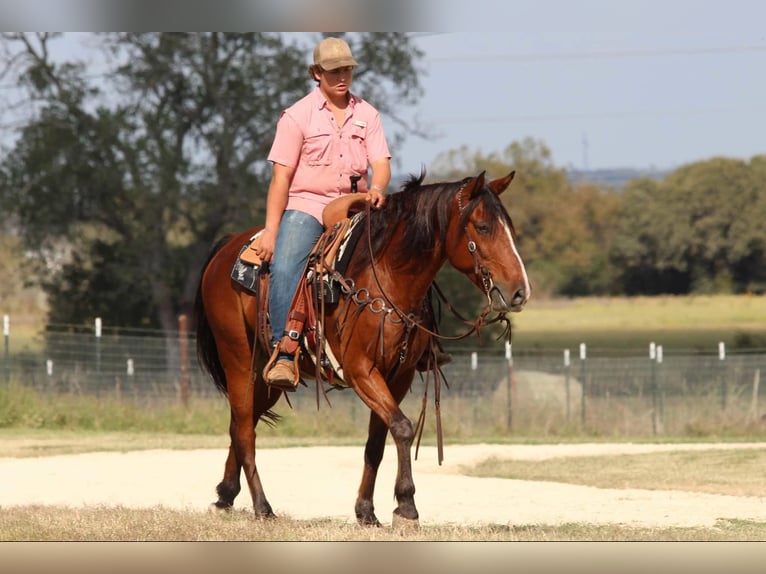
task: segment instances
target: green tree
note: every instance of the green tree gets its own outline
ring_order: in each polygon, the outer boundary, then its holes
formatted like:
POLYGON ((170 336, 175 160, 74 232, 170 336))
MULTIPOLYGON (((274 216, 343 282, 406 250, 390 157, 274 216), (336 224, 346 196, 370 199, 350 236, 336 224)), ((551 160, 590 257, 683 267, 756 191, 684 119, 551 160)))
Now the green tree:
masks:
POLYGON ((612 260, 622 271, 622 280, 627 293, 705 293, 738 292, 763 289, 766 203, 764 199, 764 157, 758 157, 749 162, 726 158, 716 158, 683 166, 661 181, 635 180, 624 191, 620 220, 620 228, 611 254, 612 260))
POLYGON ((689 287, 689 274, 682 270, 676 247, 670 247, 676 243, 677 238, 668 236, 668 231, 672 232, 672 222, 675 214, 667 202, 660 182, 646 178, 639 178, 628 183, 622 193, 622 200, 618 217, 619 222, 617 234, 611 249, 610 258, 618 269, 623 290, 627 295, 669 293, 685 293, 689 287))
MULTIPOLYGON (((0 203, 18 216, 26 246, 36 252, 55 321, 88 322, 97 314, 108 324, 176 328, 178 315, 191 305, 203 260, 215 239, 226 232, 243 229, 262 222, 271 165, 265 161, 280 111, 304 95, 312 85, 307 69, 307 55, 319 36, 270 33, 110 33, 99 36, 99 47, 110 60, 109 70, 94 78, 80 62, 55 62, 51 57, 57 35, 6 33, 6 71, 14 70, 34 107, 0 166, 0 203)), ((408 120, 398 111, 421 95, 417 65, 422 55, 405 34, 367 33, 346 36, 360 62, 354 89, 391 118, 395 126, 406 126, 408 120)), ((390 129, 393 142, 405 135, 401 127, 390 129)))

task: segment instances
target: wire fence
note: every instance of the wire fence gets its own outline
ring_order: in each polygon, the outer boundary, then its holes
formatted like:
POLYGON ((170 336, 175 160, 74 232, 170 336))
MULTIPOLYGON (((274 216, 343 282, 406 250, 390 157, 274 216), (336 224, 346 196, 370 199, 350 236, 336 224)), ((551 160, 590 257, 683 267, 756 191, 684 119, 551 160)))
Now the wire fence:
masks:
MULTIPOLYGON (((709 434, 711 429, 744 428, 763 433, 766 428, 766 417, 762 411, 766 392, 760 382, 761 373, 766 372, 766 349, 727 352, 722 346, 707 353, 678 350, 663 350, 661 346, 625 351, 605 349, 587 350, 583 344, 579 350, 540 350, 511 355, 511 349, 454 353, 453 361, 442 369, 448 386, 442 390, 442 414, 460 433, 525 431, 552 434, 575 428, 599 435, 709 434)), ((96 330, 70 326, 48 326, 35 350, 13 351, 13 341, 6 329, 0 372, 0 381, 16 381, 46 394, 71 393, 151 403, 159 398, 183 401, 219 395, 217 390, 197 364, 195 339, 182 323, 177 333, 118 329, 103 332, 97 323, 96 330)), ((434 396, 418 376, 402 406, 412 419, 422 407, 423 395, 434 396)), ((333 406, 363 412, 364 407, 352 391, 332 393, 333 406)), ((316 394, 308 389, 301 389, 290 398, 296 409, 316 408, 316 394)))

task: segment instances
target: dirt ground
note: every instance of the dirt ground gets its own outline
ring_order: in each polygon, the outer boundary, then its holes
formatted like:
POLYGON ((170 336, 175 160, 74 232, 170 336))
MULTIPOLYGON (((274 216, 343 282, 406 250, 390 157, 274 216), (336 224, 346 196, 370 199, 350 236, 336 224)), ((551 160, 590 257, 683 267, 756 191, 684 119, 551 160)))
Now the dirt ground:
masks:
MULTIPOLYGON (((445 462, 439 467, 435 447, 422 447, 413 465, 420 524, 499 524, 504 525, 582 523, 605 524, 612 523, 646 527, 681 526, 713 526, 718 518, 766 521, 766 498, 632 489, 606 489, 549 482, 467 477, 460 474, 461 465, 471 465, 490 457, 535 460, 564 456, 597 455, 717 448, 766 448, 763 444, 646 445, 640 444, 518 445, 446 445, 445 462)), ((31 504, 76 506, 91 505, 120 506, 132 508, 160 506, 204 512, 216 498, 214 488, 221 479, 226 450, 161 450, 94 453, 33 458, 0 458, 0 507, 31 504)), ((257 464, 269 501, 277 514, 297 519, 329 517, 354 522, 354 502, 361 473, 363 451, 361 447, 308 447, 284 449, 262 449, 257 452, 257 464)), ((375 497, 376 512, 381 522, 390 524, 394 504, 393 483, 396 470, 395 449, 388 447, 379 473, 375 497)), ((246 486, 236 501, 236 508, 250 508, 251 502, 246 486)))

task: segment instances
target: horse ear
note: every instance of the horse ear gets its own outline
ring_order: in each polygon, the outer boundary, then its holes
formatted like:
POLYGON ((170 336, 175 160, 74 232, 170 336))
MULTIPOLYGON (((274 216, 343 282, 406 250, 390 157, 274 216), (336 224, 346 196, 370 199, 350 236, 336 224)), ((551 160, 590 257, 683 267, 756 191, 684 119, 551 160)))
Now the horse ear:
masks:
POLYGON ((510 172, 507 176, 498 179, 492 180, 487 184, 495 193, 495 194, 499 195, 507 189, 513 179, 515 175, 515 170, 510 172))
POLYGON ((472 198, 478 193, 482 190, 485 184, 485 179, 486 171, 482 171, 470 184, 470 190, 469 197, 472 198))

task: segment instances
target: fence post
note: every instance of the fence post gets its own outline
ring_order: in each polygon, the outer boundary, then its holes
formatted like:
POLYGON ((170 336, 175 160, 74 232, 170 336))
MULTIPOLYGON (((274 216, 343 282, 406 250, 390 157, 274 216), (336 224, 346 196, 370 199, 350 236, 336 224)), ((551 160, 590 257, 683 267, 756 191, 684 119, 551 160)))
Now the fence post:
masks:
POLYGON ((507 428, 510 432, 512 428, 513 420, 513 411, 515 387, 513 358, 512 353, 512 344, 506 341, 505 346, 505 356, 508 366, 507 404, 507 428))
MULTIPOLYGON (((664 401, 661 377, 658 375, 656 387, 657 388, 658 420, 657 429, 659 433, 664 434, 664 401)), ((662 345, 658 345, 656 350, 657 360, 657 364, 660 365, 663 363, 663 349, 662 345)))
POLYGON ((720 341, 718 346, 719 350, 719 363, 720 383, 721 405, 721 410, 725 411, 727 407, 727 403, 728 387, 726 373, 725 360, 726 356, 725 343, 720 341))
POLYGON ((102 381, 101 377, 102 365, 102 351, 101 347, 102 325, 102 320, 100 317, 96 317, 94 322, 95 338, 96 372, 96 377, 97 385, 96 383, 97 396, 100 396, 101 385, 102 381))
POLYGON ((97 372, 100 377, 101 371, 101 347, 102 325, 102 320, 100 317, 96 317, 94 327, 95 331, 96 359, 96 364, 97 372))
POLYGON ((179 341, 180 363, 180 388, 181 400, 184 407, 188 407, 189 395, 189 381, 188 358, 188 336, 187 317, 185 314, 181 314, 178 319, 179 325, 179 341))
POLYGON ((754 375, 752 392, 751 405, 751 418, 753 422, 758 422, 759 418, 759 410, 758 401, 759 395, 760 373, 760 369, 756 369, 754 375))
POLYGON ((650 342, 649 347, 650 371, 650 386, 652 394, 652 429, 653 435, 658 435, 658 407, 656 370, 657 352, 656 354, 657 347, 655 342, 650 342))
POLYGON ((5 381, 7 385, 10 381, 10 365, 9 348, 10 326, 10 320, 9 315, 3 315, 3 324, 4 346, 4 365, 5 381))
POLYGON ((581 382, 582 395, 581 400, 581 425, 584 427, 586 423, 586 390, 587 386, 586 381, 586 345, 584 342, 580 344, 580 360, 581 382))
POLYGON ((131 357, 126 360, 126 374, 128 378, 130 388, 134 388, 134 382, 135 368, 134 361, 131 357))
POLYGON ((565 386, 566 410, 566 419, 569 423, 571 418, 570 395, 570 350, 565 348, 564 353, 564 364, 565 386))

